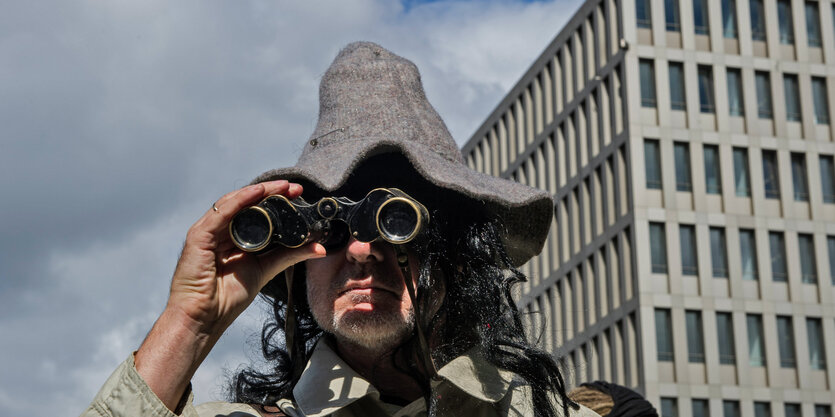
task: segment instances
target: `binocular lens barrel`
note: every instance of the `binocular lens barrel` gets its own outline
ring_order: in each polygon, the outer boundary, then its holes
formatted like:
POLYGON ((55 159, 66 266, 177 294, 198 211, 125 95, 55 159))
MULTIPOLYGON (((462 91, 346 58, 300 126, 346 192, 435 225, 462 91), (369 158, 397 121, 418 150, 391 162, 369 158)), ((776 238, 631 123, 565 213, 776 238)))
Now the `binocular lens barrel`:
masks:
POLYGON ((242 249, 246 251, 257 251, 267 246, 271 240, 273 229, 273 224, 268 213, 263 208, 256 206, 252 206, 242 210, 234 217, 230 226, 230 231, 234 242, 242 249))
POLYGON ((422 215, 419 210, 411 201, 399 197, 395 197, 385 202, 379 209, 377 216, 377 226, 381 237, 388 242, 397 244, 401 243, 405 243, 411 240, 420 228, 422 215))

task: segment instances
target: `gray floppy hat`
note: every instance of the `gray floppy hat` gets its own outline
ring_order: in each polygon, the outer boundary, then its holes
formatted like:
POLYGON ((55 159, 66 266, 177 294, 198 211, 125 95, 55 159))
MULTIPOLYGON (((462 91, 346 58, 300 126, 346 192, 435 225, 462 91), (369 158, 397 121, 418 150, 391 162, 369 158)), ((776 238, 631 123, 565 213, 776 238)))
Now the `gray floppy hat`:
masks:
POLYGON ((517 267, 541 251, 553 214, 553 201, 547 192, 471 170, 465 163, 460 151, 441 118, 426 98, 417 67, 411 62, 371 42, 354 42, 342 49, 322 78, 320 86, 320 107, 318 123, 295 166, 268 171, 256 178, 253 182, 285 179, 310 184, 328 194, 344 186, 353 172, 369 158, 391 153, 403 155, 414 171, 430 184, 454 193, 480 207, 503 224, 503 241, 510 256, 517 267))

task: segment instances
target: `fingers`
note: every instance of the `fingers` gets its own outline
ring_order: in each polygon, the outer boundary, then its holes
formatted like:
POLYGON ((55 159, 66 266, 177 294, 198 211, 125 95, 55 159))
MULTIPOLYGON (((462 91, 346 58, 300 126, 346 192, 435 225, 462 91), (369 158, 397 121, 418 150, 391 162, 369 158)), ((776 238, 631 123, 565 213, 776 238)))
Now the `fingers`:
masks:
POLYGON ((303 192, 301 185, 282 180, 251 185, 229 193, 220 198, 195 225, 214 234, 225 233, 229 223, 236 213, 244 208, 255 204, 267 196, 281 194, 292 200, 303 192))

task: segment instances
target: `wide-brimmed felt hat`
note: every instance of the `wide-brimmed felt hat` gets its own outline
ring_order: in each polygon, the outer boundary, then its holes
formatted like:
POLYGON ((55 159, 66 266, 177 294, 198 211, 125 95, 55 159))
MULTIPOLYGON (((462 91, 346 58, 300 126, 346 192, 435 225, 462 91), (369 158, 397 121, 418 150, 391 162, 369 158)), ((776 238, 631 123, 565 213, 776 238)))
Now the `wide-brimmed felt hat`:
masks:
MULTIPOLYGON (((370 42, 355 42, 342 49, 322 78, 320 86, 320 108, 318 122, 295 166, 268 171, 256 178, 253 183, 284 178, 302 183, 317 188, 323 193, 333 192, 343 187, 356 169, 369 159, 392 153, 404 156, 411 169, 432 185, 460 196, 502 223, 503 241, 514 264, 519 266, 541 251, 553 213, 553 202, 549 193, 517 183, 477 172, 467 167, 459 149, 441 118, 426 98, 417 67, 410 61, 394 54, 378 45, 370 42)), ((379 172, 379 176, 385 177, 387 172, 379 172)))

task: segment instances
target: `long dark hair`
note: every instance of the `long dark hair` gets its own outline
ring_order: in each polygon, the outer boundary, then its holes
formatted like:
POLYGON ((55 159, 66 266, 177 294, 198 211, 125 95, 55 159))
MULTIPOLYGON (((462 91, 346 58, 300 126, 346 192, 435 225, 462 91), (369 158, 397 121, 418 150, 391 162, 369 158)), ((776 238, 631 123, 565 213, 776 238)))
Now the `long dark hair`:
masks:
MULTIPOLYGON (((458 214, 432 209, 432 220, 423 239, 409 247, 420 260, 417 302, 423 312, 430 311, 429 302, 439 287, 445 291, 443 302, 432 317, 415 318, 424 326, 433 347, 432 355, 435 362, 440 367, 469 350, 477 347, 486 360, 498 367, 513 372, 530 386, 532 405, 536 416, 549 417, 568 415, 569 409, 579 407, 567 397, 564 381, 557 362, 550 354, 536 347, 531 333, 524 327, 522 317, 511 296, 511 287, 527 279, 511 262, 501 241, 500 223, 486 218, 475 218, 468 210, 454 210, 458 214)), ((284 342, 284 327, 286 316, 286 291, 283 279, 275 279, 270 284, 276 297, 267 299, 272 308, 273 318, 265 324, 261 333, 261 352, 271 368, 266 373, 251 367, 238 372, 233 378, 232 395, 235 402, 273 404, 280 398, 292 398, 292 390, 297 381, 293 377, 293 365, 284 342)), ((308 361, 316 342, 324 335, 313 318, 306 300, 303 268, 297 267, 293 294, 298 322, 296 351, 304 354, 295 360, 308 361)), ((428 381, 416 359, 404 364, 397 363, 423 387, 429 415, 435 415, 444 406, 431 400, 428 381)), ((417 341, 413 337, 399 347, 406 353, 405 357, 417 358, 417 341)))

